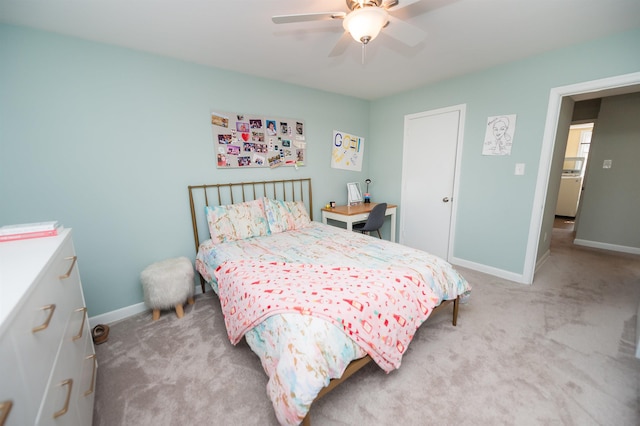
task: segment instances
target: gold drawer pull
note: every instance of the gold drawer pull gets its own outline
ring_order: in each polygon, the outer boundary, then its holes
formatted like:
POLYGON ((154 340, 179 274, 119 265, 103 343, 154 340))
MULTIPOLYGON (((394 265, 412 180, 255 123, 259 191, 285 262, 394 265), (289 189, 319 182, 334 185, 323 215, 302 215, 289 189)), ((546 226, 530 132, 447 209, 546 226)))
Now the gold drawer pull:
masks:
POLYGON ((87 309, 88 308, 84 307, 83 308, 79 308, 74 311, 77 312, 81 312, 83 313, 81 326, 77 335, 73 336, 72 340, 75 341, 81 338, 82 338, 85 322, 87 309))
POLYGON ((33 328, 32 331, 34 333, 41 331, 47 328, 48 327, 54 313, 56 306, 55 304, 51 304, 45 306, 40 309, 43 310, 49 310, 49 314, 47 318, 44 323, 40 325, 33 328))
POLYGON ((77 256, 74 256, 70 257, 66 257, 65 260, 72 260, 71 266, 70 267, 66 274, 59 276, 59 279, 62 280, 69 278, 73 269, 74 265, 75 265, 77 260, 77 256))
POLYGON ((7 400, 0 403, 0 426, 4 425, 8 417, 12 407, 13 403, 11 400, 7 400))
POLYGON ((58 411, 53 414, 53 418, 55 419, 67 413, 69 406, 73 383, 73 379, 67 379, 60 383, 60 386, 68 386, 67 389, 67 394, 64 406, 61 410, 58 411))
POLYGON ((96 354, 91 354, 84 359, 87 360, 93 359, 93 370, 91 382, 90 387, 91 388, 84 392, 84 396, 87 396, 94 392, 95 380, 96 373, 97 367, 97 363, 96 354))

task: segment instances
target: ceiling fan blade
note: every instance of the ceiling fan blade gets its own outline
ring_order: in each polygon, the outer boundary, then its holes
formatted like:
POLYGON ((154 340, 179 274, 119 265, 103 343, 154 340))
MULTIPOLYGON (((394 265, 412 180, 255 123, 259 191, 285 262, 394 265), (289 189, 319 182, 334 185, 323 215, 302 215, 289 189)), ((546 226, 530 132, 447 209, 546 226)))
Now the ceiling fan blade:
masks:
POLYGON ((340 39, 336 43, 334 47, 328 56, 330 57, 334 57, 342 55, 346 50, 353 40, 351 36, 348 32, 344 32, 340 39))
POLYGON ((383 33, 411 47, 415 46, 421 42, 426 38, 426 33, 421 29, 390 15, 389 18, 389 24, 383 29, 383 33))
POLYGON ((280 15, 272 17, 272 21, 277 24, 290 23, 312 21, 325 20, 342 19, 346 16, 346 12, 316 12, 318 13, 298 14, 280 15))

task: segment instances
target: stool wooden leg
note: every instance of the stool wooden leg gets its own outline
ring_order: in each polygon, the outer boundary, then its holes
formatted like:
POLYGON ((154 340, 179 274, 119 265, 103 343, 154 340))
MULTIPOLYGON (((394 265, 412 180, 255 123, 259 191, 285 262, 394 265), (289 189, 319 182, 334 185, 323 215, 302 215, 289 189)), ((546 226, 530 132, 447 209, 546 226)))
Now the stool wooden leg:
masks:
POLYGON ((194 304, 194 299, 192 295, 191 297, 189 297, 187 301, 190 305, 194 304))
POLYGON ((153 309, 153 321, 155 321, 159 319, 160 315, 160 310, 158 309, 153 309))
POLYGON ((183 308, 182 304, 179 304, 175 306, 176 312, 176 314, 178 318, 182 318, 184 314, 183 308))

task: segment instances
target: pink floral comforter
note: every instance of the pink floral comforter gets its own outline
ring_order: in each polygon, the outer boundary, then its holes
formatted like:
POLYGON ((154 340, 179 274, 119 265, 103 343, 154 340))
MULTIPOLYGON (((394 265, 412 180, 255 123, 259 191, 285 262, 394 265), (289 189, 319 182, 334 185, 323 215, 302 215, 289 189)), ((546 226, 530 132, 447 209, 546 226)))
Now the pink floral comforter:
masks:
POLYGON ((229 337, 234 345, 238 343, 247 331, 271 315, 286 313, 295 313, 314 316, 330 322, 340 328, 365 350, 380 367, 387 372, 400 367, 402 357, 413 337, 416 330, 428 317, 432 310, 439 302, 433 291, 408 272, 306 264, 241 260, 224 262, 215 272, 219 287, 219 295, 229 337))
MULTIPOLYGON (((234 262, 247 259, 257 262, 276 262, 292 264, 308 264, 379 270, 403 274, 407 272, 429 288, 435 295, 438 304, 443 301, 468 296, 471 288, 467 282, 448 262, 425 252, 387 241, 315 222, 311 222, 306 228, 260 237, 250 238, 217 244, 210 240, 201 244, 196 260, 196 269, 219 295, 218 281, 215 276, 216 269, 228 261, 234 262)), ((263 367, 268 376, 267 393, 273 404, 277 419, 284 425, 297 425, 302 421, 320 390, 329 384, 330 379, 340 377, 350 362, 366 355, 365 351, 339 327, 328 321, 314 316, 295 313, 280 313, 257 322, 244 336, 249 346, 259 357, 263 367)))

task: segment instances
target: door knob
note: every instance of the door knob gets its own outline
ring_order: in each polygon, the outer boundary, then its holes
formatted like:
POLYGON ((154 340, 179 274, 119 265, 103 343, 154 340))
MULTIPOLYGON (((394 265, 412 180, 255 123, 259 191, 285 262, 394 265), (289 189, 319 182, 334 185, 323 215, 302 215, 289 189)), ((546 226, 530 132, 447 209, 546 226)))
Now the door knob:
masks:
POLYGON ((445 203, 446 203, 450 201, 448 197, 445 197, 441 200, 445 203))

